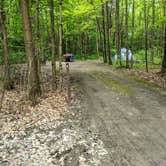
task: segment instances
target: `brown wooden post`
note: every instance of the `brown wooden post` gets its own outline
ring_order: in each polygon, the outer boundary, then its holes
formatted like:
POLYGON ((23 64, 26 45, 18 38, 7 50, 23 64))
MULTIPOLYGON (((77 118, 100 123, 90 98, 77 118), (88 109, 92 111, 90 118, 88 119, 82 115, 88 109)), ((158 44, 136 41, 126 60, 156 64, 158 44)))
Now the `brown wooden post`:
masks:
POLYGON ((67 97, 68 103, 70 106, 71 98, 71 90, 70 77, 70 65, 69 64, 71 63, 67 62, 66 65, 67 79, 67 97))

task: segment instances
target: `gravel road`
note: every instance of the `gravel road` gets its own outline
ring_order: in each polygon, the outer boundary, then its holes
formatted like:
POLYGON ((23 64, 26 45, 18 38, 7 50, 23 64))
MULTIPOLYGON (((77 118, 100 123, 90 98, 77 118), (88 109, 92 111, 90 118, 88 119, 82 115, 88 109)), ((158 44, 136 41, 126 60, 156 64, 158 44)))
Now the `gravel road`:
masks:
POLYGON ((76 62, 71 64, 71 67, 73 79, 73 83, 75 83, 81 91, 84 97, 82 99, 82 117, 81 124, 82 128, 98 135, 107 151, 109 155, 108 163, 102 164, 102 166, 106 165, 129 166, 166 166, 166 96, 160 93, 163 89, 157 90, 146 85, 137 82, 114 69, 113 69, 99 62, 85 61, 87 62, 76 62))

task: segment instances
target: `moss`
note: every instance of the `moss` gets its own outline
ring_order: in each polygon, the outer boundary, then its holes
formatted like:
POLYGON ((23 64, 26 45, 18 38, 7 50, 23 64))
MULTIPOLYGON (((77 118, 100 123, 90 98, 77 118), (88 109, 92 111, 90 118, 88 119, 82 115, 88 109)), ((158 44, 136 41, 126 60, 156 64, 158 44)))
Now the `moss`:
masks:
POLYGON ((132 74, 126 73, 124 71, 120 70, 117 70, 114 72, 120 75, 125 76, 137 82, 138 83, 142 84, 143 85, 148 88, 151 88, 155 90, 160 91, 158 92, 165 95, 166 93, 166 88, 162 88, 162 87, 155 83, 150 82, 146 80, 144 80, 139 77, 132 74))
POLYGON ((2 77, 0 77, 0 89, 3 85, 4 81, 2 77))
POLYGON ((11 80, 6 80, 2 77, 0 77, 0 88, 2 88, 2 87, 6 90, 10 90, 14 88, 14 81, 10 79, 11 80))
POLYGON ((156 88, 162 88, 160 86, 154 83, 152 83, 148 81, 142 79, 138 77, 134 76, 130 75, 132 76, 128 76, 130 77, 137 82, 145 85, 148 86, 156 88))
POLYGON ((124 85, 117 80, 115 80, 115 79, 111 77, 112 78, 109 78, 103 75, 105 74, 101 72, 94 72, 90 75, 93 75, 91 76, 99 80, 104 83, 107 87, 110 87, 121 93, 128 95, 132 95, 134 94, 133 90, 132 90, 128 87, 124 85))
POLYGON ((133 80, 146 86, 156 88, 163 89, 165 88, 160 87, 158 84, 150 82, 139 77, 132 74, 124 73, 124 71, 118 71, 118 73, 127 77, 133 80))
POLYGON ((141 84, 142 84, 148 88, 151 88, 158 91, 160 94, 166 95, 166 88, 163 88, 158 85, 159 84, 152 83, 148 81, 141 79, 135 76, 130 76, 132 79, 141 84))

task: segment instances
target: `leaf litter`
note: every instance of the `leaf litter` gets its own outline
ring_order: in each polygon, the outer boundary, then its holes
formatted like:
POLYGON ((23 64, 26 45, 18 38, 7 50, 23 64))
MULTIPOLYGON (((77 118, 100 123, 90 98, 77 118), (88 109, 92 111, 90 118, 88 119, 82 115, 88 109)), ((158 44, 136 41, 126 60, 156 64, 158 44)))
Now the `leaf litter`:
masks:
POLYGON ((124 72, 126 72, 131 75, 136 76, 136 77, 148 82, 156 85, 162 88, 166 88, 166 77, 162 76, 163 75, 159 72, 161 71, 157 69, 153 69, 152 71, 152 69, 148 72, 138 69, 140 70, 132 69, 124 69, 123 68, 124 72))
MULTIPOLYGON (((63 166, 67 165, 70 166, 78 165, 82 166, 91 165, 97 166, 101 165, 103 160, 107 157, 108 153, 104 147, 103 142, 95 135, 79 127, 79 119, 74 118, 79 111, 72 111, 67 107, 66 94, 66 87, 64 86, 62 91, 52 91, 50 84, 51 76, 50 71, 50 67, 46 67, 42 72, 46 72, 43 75, 43 83, 42 88, 44 92, 42 97, 39 100, 37 105, 33 107, 30 104, 26 99, 25 87, 21 87, 19 83, 16 83, 14 91, 5 91, 4 97, 2 103, 2 108, 0 112, 0 165, 5 166, 14 166, 18 165, 35 166, 63 166), (65 118, 69 116, 69 118, 65 118)), ((72 110, 80 110, 80 105, 81 101, 77 98, 76 94, 72 91, 72 99, 71 106, 72 110)), ((26 82, 23 78, 24 82, 26 82)))

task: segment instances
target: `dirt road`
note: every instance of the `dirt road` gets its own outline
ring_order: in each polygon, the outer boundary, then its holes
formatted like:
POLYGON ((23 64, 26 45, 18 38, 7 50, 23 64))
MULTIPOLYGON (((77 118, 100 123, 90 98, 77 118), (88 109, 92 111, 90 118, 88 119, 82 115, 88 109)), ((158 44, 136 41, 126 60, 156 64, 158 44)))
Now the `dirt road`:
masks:
POLYGON ((82 102, 81 101, 82 118, 80 124, 83 129, 97 134, 104 144, 104 146, 108 152, 109 156, 109 161, 102 165, 129 166, 166 166, 166 96, 162 95, 159 91, 155 90, 144 84, 139 83, 115 70, 99 62, 88 62, 75 62, 71 64, 71 70, 74 84, 79 88, 83 95, 82 102))

